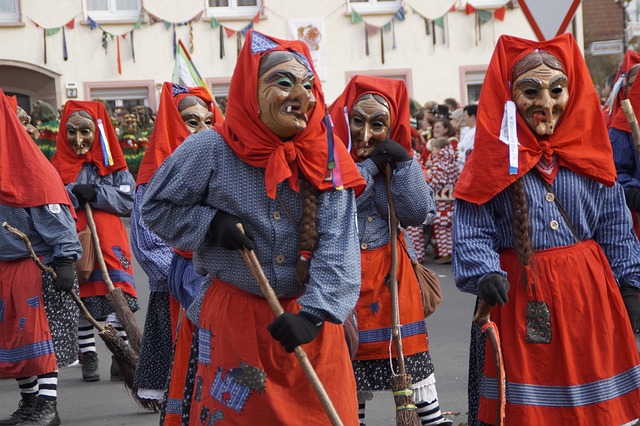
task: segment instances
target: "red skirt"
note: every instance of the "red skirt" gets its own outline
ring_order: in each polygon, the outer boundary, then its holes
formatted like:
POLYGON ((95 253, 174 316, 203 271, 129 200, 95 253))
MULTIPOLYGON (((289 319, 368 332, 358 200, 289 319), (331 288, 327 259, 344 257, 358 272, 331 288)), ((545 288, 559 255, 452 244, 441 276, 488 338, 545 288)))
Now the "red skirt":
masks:
MULTIPOLYGON (((389 351, 391 331, 391 295, 384 278, 389 274, 391 261, 390 244, 372 250, 361 250, 361 291, 356 307, 359 335, 359 345, 355 360, 364 360, 385 359, 389 358, 389 351)), ((398 271, 397 275, 400 318, 403 348, 403 352, 405 356, 428 351, 428 345, 423 306, 418 282, 410 259, 399 240, 398 245, 398 271)), ((392 356, 396 357, 395 345, 391 345, 392 356)))
MULTIPOLYGON (((287 425, 326 426, 329 421, 318 398, 307 379, 294 354, 287 353, 278 341, 273 339, 266 327, 276 318, 265 298, 252 295, 219 281, 214 281, 207 291, 199 321, 198 336, 199 344, 198 367, 191 405, 190 418, 203 424, 213 424, 217 420, 226 425, 287 425)), ((326 322, 317 337, 303 348, 328 394, 345 426, 358 426, 358 421, 356 389, 354 375, 346 344, 342 325, 326 322)), ((286 312, 297 313, 300 307, 295 299, 279 299, 286 312)))
MULTIPOLYGON (((100 242, 100 246, 110 278, 115 288, 121 288, 123 292, 135 298, 138 297, 134 286, 133 269, 131 258, 131 252, 128 235, 121 219, 114 214, 93 208, 93 215, 100 242)), ((88 281, 80 285, 80 294, 81 298, 100 296, 106 296, 108 292, 97 258, 95 268, 88 281)), ((87 227, 87 218, 85 210, 79 209, 77 213, 76 230, 81 231, 87 227)))
POLYGON ((0 378, 23 378, 51 372, 57 369, 54 347, 43 303, 42 292, 42 273, 31 259, 21 259, 9 262, 0 262, 0 378))
MULTIPOLYGON (((506 424, 523 426, 594 425, 618 426, 640 417, 640 359, 626 310, 617 284, 601 247, 595 241, 585 241, 572 246, 534 252, 532 259, 532 277, 526 290, 523 284, 522 267, 514 250, 501 252, 501 267, 507 272, 510 284, 509 301, 503 308, 495 307, 491 313, 492 319, 498 326, 503 349, 507 385, 506 424), (550 314, 541 326, 536 320, 545 316, 545 310, 540 308, 539 302, 545 302, 550 314), (527 343, 525 336, 535 336, 541 343, 527 343), (537 313, 531 316, 534 306, 537 313), (544 335, 534 333, 544 330, 544 335)), ((486 345, 484 375, 481 379, 479 420, 491 424, 496 424, 496 377, 492 353, 486 345)))

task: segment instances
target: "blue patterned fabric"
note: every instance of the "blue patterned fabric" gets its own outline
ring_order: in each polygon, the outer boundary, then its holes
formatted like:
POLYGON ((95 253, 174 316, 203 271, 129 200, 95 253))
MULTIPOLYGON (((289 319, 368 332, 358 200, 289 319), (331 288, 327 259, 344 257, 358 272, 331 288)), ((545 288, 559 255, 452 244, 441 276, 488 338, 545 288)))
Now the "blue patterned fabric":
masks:
POLYGON ((150 181, 141 208, 141 213, 146 224, 173 247, 194 252, 194 263, 197 272, 203 275, 208 274, 251 294, 262 295, 258 285, 238 253, 213 244, 208 234, 210 224, 218 209, 237 216, 249 224, 255 234, 255 252, 271 285, 280 297, 298 297, 303 310, 325 320, 341 323, 355 305, 360 288, 360 257, 355 223, 356 205, 352 189, 320 192, 317 197, 318 215, 317 226, 319 240, 310 263, 310 281, 305 287, 298 285, 295 278, 295 267, 299 257, 297 226, 290 223, 282 206, 286 208, 295 223, 299 223, 301 212, 301 196, 292 190, 286 181, 278 185, 277 196, 283 204, 266 196, 264 170, 248 165, 235 155, 218 133, 208 130, 189 136, 161 166, 150 181))
POLYGON ((172 93, 173 97, 174 97, 180 94, 188 93, 188 89, 187 88, 175 83, 173 83, 172 86, 172 93))
POLYGON ((251 50, 252 54, 261 53, 278 47, 278 44, 273 41, 264 35, 258 32, 253 31, 251 41, 251 50))
MULTIPOLYGON (((362 194, 357 198, 358 214, 358 229, 360 242, 366 244, 366 248, 370 250, 388 244, 390 240, 386 183, 384 175, 379 173, 377 166, 370 159, 357 163, 360 173, 366 181, 366 187, 362 194)), ((422 169, 416 159, 399 164, 393 174, 391 182, 391 192, 398 219, 402 226, 421 226, 429 214, 435 214, 435 205, 432 190, 427 183, 422 169)), ((412 249, 409 253, 414 253, 412 249)))
POLYGON ((224 374, 224 370, 219 369, 211 386, 210 393, 213 398, 237 412, 240 412, 244 406, 251 392, 251 388, 238 383, 232 375, 228 374, 224 374), (222 394, 229 393, 228 399, 222 394))
POLYGON ((609 137, 611 142, 615 165, 617 173, 617 180, 622 185, 625 190, 633 187, 640 188, 640 158, 633 141, 632 134, 612 127, 609 131, 609 137))
POLYGON ((174 252, 170 246, 161 239, 145 225, 140 214, 140 206, 143 197, 146 190, 147 184, 141 184, 137 189, 134 198, 130 227, 130 239, 132 252, 148 277, 149 287, 151 291, 168 291, 167 282, 170 266, 174 252))
POLYGON ((202 328, 198 328, 198 342, 199 346, 198 357, 198 362, 204 364, 211 364, 211 355, 210 351, 211 345, 211 332, 202 328))
MULTIPOLYGON (((614 274, 618 282, 640 287, 640 245, 633 231, 630 213, 626 206, 622 186, 617 183, 611 188, 581 176, 561 167, 552 188, 565 210, 581 240, 592 239, 599 243, 608 259, 614 274)), ((488 273, 501 273, 498 250, 502 248, 514 248, 511 201, 510 192, 506 189, 488 202, 480 206, 461 200, 456 201, 453 225, 453 271, 456 284, 460 290, 477 295, 477 281, 488 273)), ((574 236, 566 223, 555 202, 545 200, 547 191, 538 177, 531 173, 524 175, 524 180, 529 208, 530 231, 533 250, 539 250, 568 246, 576 243, 574 236), (551 228, 551 221, 557 221, 559 227, 555 230, 551 228)))
MULTIPOLYGON (((391 342, 391 335, 392 327, 385 327, 381 328, 368 330, 359 330, 359 343, 371 343, 387 341, 391 342)), ((406 324, 402 324, 401 329, 401 334, 403 338, 411 337, 412 336, 426 333, 425 321, 421 320, 413 323, 406 324)))
POLYGON ((54 351, 53 340, 47 340, 20 347, 11 349, 0 349, 0 363, 14 363, 35 358, 53 353, 54 351))
POLYGON ((81 208, 72 190, 77 184, 92 184, 96 185, 96 200, 89 203, 92 208, 101 210, 115 214, 119 216, 127 216, 131 213, 135 189, 135 181, 129 170, 122 170, 116 171, 106 176, 100 176, 97 172, 97 168, 91 163, 85 163, 78 175, 75 182, 66 185, 67 190, 76 210, 81 208))
MULTIPOLYGON (((68 206, 55 204, 55 205, 26 208, 16 208, 0 205, 0 218, 27 235, 36 254, 43 257, 43 263, 50 263, 54 257, 72 257, 75 261, 82 255, 82 248, 75 229, 75 223, 68 206)), ((30 257, 22 239, 4 229, 0 229, 0 261, 10 261, 30 257)))
POLYGON ((40 301, 39 296, 35 296, 26 300, 26 302, 30 307, 34 308, 38 308, 40 306, 39 299, 40 301))

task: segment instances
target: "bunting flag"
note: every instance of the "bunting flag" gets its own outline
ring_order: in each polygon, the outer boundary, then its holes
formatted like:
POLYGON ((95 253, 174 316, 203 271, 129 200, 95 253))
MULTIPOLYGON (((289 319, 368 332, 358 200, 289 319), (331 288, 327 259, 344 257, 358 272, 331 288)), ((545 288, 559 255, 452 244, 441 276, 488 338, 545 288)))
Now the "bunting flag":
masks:
POLYGON ((504 6, 494 11, 494 18, 502 22, 504 21, 506 12, 506 7, 504 6))
POLYGON ((384 31, 391 31, 393 40, 392 45, 393 50, 397 48, 397 42, 395 34, 395 20, 404 21, 406 18, 404 7, 399 8, 391 19, 383 25, 377 26, 366 22, 363 18, 356 10, 352 8, 351 15, 351 24, 364 22, 365 26, 365 52, 366 56, 370 56, 369 41, 369 36, 377 34, 380 30, 381 56, 382 65, 385 63, 384 48, 384 31))
POLYGON ((46 28, 42 26, 33 20, 29 18, 34 25, 38 28, 43 28, 43 36, 44 58, 44 63, 47 64, 47 48, 46 37, 54 35, 61 31, 62 31, 62 37, 63 59, 65 62, 68 58, 68 53, 66 40, 65 27, 69 29, 75 29, 75 16, 65 24, 61 26, 46 28))

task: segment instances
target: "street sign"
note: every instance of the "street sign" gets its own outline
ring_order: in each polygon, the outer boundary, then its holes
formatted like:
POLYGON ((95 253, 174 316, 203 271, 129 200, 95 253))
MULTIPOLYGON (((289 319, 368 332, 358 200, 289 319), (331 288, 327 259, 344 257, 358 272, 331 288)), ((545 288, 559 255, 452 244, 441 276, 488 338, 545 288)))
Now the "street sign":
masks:
POLYGON ((519 0, 519 4, 534 32, 540 41, 551 39, 565 32, 567 27, 574 15, 576 10, 580 3, 580 0, 519 0))
POLYGON ((608 55, 615 54, 619 54, 623 53, 623 40, 612 40, 606 41, 592 42, 589 47, 589 53, 593 56, 608 55))

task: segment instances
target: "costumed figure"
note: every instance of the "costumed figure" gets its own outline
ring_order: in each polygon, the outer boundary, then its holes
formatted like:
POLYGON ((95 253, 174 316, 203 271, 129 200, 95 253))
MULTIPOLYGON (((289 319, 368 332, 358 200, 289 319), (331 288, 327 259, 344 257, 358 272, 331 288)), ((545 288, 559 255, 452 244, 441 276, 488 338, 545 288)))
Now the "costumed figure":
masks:
MULTIPOLYGON (((389 357, 392 315, 388 279, 391 264, 388 202, 386 188, 385 167, 389 162, 394 170, 390 189, 401 226, 421 225, 435 210, 432 190, 428 186, 423 168, 411 155, 411 145, 408 94, 403 81, 358 75, 352 78, 343 92, 331 106, 330 112, 335 128, 335 133, 347 143, 349 150, 367 184, 364 192, 357 197, 362 286, 356 309, 359 333, 359 345, 353 363, 358 391, 360 421, 364 422, 366 401, 373 397, 372 391, 391 389, 389 378, 392 374, 389 357)), ((411 262, 410 252, 415 257, 411 245, 406 243, 402 232, 398 234, 398 275, 400 322, 402 326, 402 343, 407 373, 411 374, 414 381, 414 398, 422 424, 453 424, 441 415, 435 385, 434 368, 428 350, 428 340, 420 289, 411 262)), ((396 359, 395 346, 391 353, 396 359)))
POLYGON ((0 218, 8 224, 26 234, 35 252, 42 261, 55 269, 58 278, 54 281, 50 275, 41 271, 31 258, 23 240, 6 229, 0 227, 0 378, 16 378, 22 396, 17 410, 9 416, 0 420, 0 425, 36 425, 53 426, 61 424, 57 409, 58 368, 72 364, 77 359, 77 343, 75 334, 79 312, 68 292, 77 287, 73 264, 83 252, 76 232, 71 202, 56 171, 30 138, 16 116, 16 108, 10 105, 6 96, 0 90, 0 218))
POLYGON ((640 141, 635 141, 628 121, 624 112, 619 103, 620 99, 628 99, 634 111, 636 117, 640 116, 640 84, 634 84, 640 65, 640 53, 628 50, 619 73, 622 77, 618 77, 625 83, 617 90, 618 95, 614 104, 613 113, 609 130, 609 137, 611 142, 614 162, 617 173, 617 179, 624 189, 627 205, 631 211, 636 235, 640 236, 640 224, 638 220, 638 214, 640 210, 640 158, 639 153, 640 141), (625 75, 622 70, 627 65, 629 69, 625 75))
POLYGON ((460 174, 457 162, 457 153, 452 146, 450 138, 441 136, 433 138, 429 141, 431 156, 425 167, 429 177, 428 182, 435 195, 436 215, 432 224, 434 244, 434 248, 436 256, 435 263, 440 264, 451 263, 452 249, 452 226, 454 207, 453 191, 460 174))
MULTIPOLYGON (((115 288, 121 288, 127 303, 133 312, 139 309, 134 283, 133 270, 128 235, 120 217, 131 213, 135 188, 135 181, 129 172, 114 130, 104 105, 97 101, 70 101, 66 103, 61 120, 55 154, 51 162, 61 175, 78 214, 77 227, 79 233, 89 226, 84 204, 88 203, 92 211, 106 268, 115 288)), ((82 279, 80 285, 80 296, 92 316, 99 321, 109 321, 126 343, 127 334, 106 297, 108 290, 97 260, 94 268, 86 280, 82 279)), ((82 360, 82 377, 87 382, 100 380, 93 325, 83 317, 78 324, 78 337, 82 360)), ((110 375, 112 380, 120 380, 118 365, 112 360, 110 375)))
POLYGON ((640 66, 640 53, 629 49, 625 53, 623 60, 616 73, 614 83, 607 99, 602 107, 602 111, 607 127, 611 128, 613 118, 617 116, 621 106, 620 102, 628 97, 632 86, 640 66))
MULTIPOLYGON (((137 186, 131 218, 131 243, 134 255, 149 278, 150 293, 139 360, 133 384, 140 398, 153 401, 163 400, 171 365, 173 342, 181 306, 187 307, 199 289, 203 277, 195 273, 189 252, 176 252, 145 225, 139 212, 141 202, 152 175, 167 157, 191 134, 208 129, 223 119, 221 113, 215 107, 207 90, 202 87, 183 87, 166 81, 163 86, 157 120, 138 173, 137 186), (168 284, 169 277, 176 277, 172 280, 172 298, 168 284)), ((181 318, 181 327, 185 326, 186 318, 181 318)))
POLYGON ((356 389, 342 324, 355 305, 359 289, 359 260, 355 222, 356 206, 353 188, 364 184, 341 141, 333 137, 319 80, 313 68, 308 47, 300 41, 285 41, 249 31, 233 74, 225 120, 211 129, 189 136, 157 170, 148 185, 140 212, 146 224, 173 247, 192 251, 197 272, 211 276, 189 308, 189 316, 197 326, 187 379, 182 385, 185 395, 182 424, 192 423, 242 425, 254 424, 327 425, 327 416, 291 351, 301 344, 345 425, 357 425, 356 389), (253 250, 286 313, 276 317, 238 251, 242 248, 253 250))
MULTIPOLYGON (((538 42, 507 36, 500 37, 488 68, 480 99, 474 152, 465 165, 455 190, 453 274, 458 289, 477 295, 493 308, 490 315, 499 332, 506 374, 506 424, 523 426, 570 425, 624 425, 640 417, 640 360, 633 333, 640 328, 640 245, 634 233, 622 186, 616 182, 616 173, 597 95, 579 47, 570 33, 550 40, 538 42)), ((477 326, 472 327, 469 379, 469 425, 496 424, 498 386, 494 359, 477 326)))
POLYGON ((31 123, 31 118, 25 110, 18 105, 16 96, 7 96, 8 101, 12 109, 14 109, 19 120, 33 141, 37 140, 39 133, 37 129, 31 123))
POLYGON ((37 140, 37 143, 43 153, 50 159, 54 156, 56 142, 60 123, 57 110, 50 104, 39 99, 36 103, 32 113, 33 122, 39 133, 37 140))

